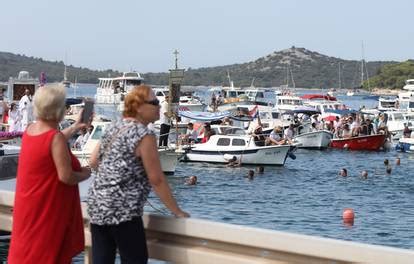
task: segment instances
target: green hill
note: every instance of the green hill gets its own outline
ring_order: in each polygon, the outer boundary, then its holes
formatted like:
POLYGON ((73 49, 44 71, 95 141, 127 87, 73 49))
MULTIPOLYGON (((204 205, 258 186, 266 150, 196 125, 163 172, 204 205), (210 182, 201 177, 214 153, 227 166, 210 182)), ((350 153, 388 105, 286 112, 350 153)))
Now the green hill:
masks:
MULTIPOLYGON (((414 60, 409 60, 404 62, 390 65, 386 65, 377 71, 377 75, 369 79, 369 85, 372 87, 383 88, 400 89, 404 86, 406 79, 414 79, 414 60)), ((364 87, 368 87, 368 82, 364 82, 364 87)))
MULTIPOLYGON (((361 61, 349 60, 345 60, 328 56, 302 48, 291 47, 291 48, 276 52, 247 63, 205 68, 193 69, 189 68, 185 75, 184 82, 185 85, 228 85, 227 71, 229 71, 235 86, 250 86, 254 78, 254 86, 275 87, 287 84, 287 77, 289 80, 288 87, 293 87, 293 81, 296 87, 308 87, 327 88, 336 87, 348 88, 359 87, 361 84, 361 61), (339 75, 341 75, 341 83, 339 86, 339 75)), ((373 61, 366 64, 368 76, 374 76, 382 66, 398 63, 393 61, 373 61)), ((146 81, 150 83, 162 83, 167 78, 165 73, 153 73, 147 76, 146 81)), ((366 78, 366 71, 364 70, 364 81, 366 78)))
MULTIPOLYGON (((17 55, 6 52, 0 52, 0 81, 8 81, 9 77, 17 77, 18 73, 24 70, 29 72, 32 77, 39 77, 41 72, 45 72, 47 77, 47 82, 55 82, 62 81, 64 70, 64 63, 61 61, 57 61, 53 62, 44 60, 40 58, 29 57, 24 55, 17 55)), ((90 69, 68 65, 67 68, 69 81, 74 82, 76 76, 77 82, 84 83, 97 83, 98 77, 113 76, 117 76, 121 73, 112 70, 100 71, 90 70, 90 69)))
MULTIPOLYGON (((327 88, 336 87, 349 88, 361 86, 361 61, 347 60, 328 56, 302 48, 291 47, 287 49, 273 53, 250 62, 214 67, 193 69, 189 68, 185 74, 183 85, 228 85, 227 72, 229 72, 235 86, 250 86, 254 78, 254 85, 266 87, 284 85, 288 83, 289 87, 308 87, 327 88), (341 83, 339 83, 339 75, 341 75, 341 83)), ((18 72, 22 70, 29 71, 32 76, 39 76, 42 71, 46 73, 48 82, 60 81, 63 79, 64 65, 62 61, 51 62, 38 58, 4 52, 0 52, 0 81, 7 81, 10 76, 17 76, 18 72)), ((69 80, 73 82, 76 75, 77 82, 92 83, 97 83, 99 77, 118 76, 119 72, 113 70, 99 71, 68 65, 69 80)), ((379 74, 398 62, 388 61, 374 61, 365 63, 369 77, 379 74)), ((168 73, 142 73, 146 83, 164 85, 168 84, 168 73)), ((400 86, 400 80, 393 83, 390 77, 389 82, 369 82, 376 85, 383 84, 392 87, 400 86)), ((404 75, 401 79, 406 79, 404 75)))

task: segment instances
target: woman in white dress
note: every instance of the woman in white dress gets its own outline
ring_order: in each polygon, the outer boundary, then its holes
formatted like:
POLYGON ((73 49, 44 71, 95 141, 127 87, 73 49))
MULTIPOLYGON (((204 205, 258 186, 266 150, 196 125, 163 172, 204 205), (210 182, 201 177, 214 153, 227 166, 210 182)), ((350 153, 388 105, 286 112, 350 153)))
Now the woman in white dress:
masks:
POLYGON ((9 120, 8 118, 9 130, 10 132, 19 131, 21 131, 21 117, 17 108, 17 105, 14 103, 12 103, 10 108, 9 111, 9 120))

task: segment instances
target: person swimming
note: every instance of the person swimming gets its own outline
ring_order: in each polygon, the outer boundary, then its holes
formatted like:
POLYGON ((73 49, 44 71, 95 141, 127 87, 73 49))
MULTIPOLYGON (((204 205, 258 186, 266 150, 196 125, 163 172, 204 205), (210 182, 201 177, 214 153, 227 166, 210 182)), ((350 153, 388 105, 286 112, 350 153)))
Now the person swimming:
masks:
POLYGON ((346 168, 343 168, 339 171, 339 175, 343 177, 347 177, 348 176, 347 171, 347 169, 346 168))
POLYGON ((369 178, 368 177, 368 172, 365 170, 364 169, 361 173, 361 176, 365 179, 369 178))
POLYGON ((194 175, 189 177, 185 180, 185 184, 188 185, 196 185, 197 183, 197 176, 194 175))
POLYGON ((247 176, 247 177, 249 180, 253 180, 254 178, 254 171, 253 170, 249 170, 247 176))

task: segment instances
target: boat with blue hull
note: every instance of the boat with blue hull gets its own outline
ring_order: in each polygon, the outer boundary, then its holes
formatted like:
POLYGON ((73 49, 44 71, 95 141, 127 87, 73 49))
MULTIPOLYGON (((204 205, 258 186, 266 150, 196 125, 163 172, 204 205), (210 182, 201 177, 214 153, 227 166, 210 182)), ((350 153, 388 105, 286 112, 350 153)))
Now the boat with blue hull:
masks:
POLYGON ((400 152, 403 152, 414 153, 414 138, 400 138, 400 139, 397 145, 396 146, 396 150, 400 152))

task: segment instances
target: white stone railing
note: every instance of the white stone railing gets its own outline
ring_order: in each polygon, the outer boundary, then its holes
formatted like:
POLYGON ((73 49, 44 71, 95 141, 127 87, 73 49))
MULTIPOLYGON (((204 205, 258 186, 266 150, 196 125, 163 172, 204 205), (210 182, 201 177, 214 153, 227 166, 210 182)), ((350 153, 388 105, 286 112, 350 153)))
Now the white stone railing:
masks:
MULTIPOLYGON (((244 264, 261 263, 391 263, 395 264, 414 263, 414 251, 331 239, 301 235, 256 228, 220 223, 197 219, 178 219, 170 217, 150 214, 144 214, 144 223, 146 230, 149 253, 150 257, 175 263, 215 264, 228 263, 244 264)), ((12 226, 12 217, 11 213, 14 199, 14 192, 0 191, 0 230, 10 231, 12 226)), ((91 242, 88 221, 85 217, 85 234, 86 240, 85 263, 92 263, 91 254, 91 242)), ((83 205, 84 215, 85 215, 85 206, 83 205)))

